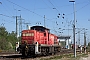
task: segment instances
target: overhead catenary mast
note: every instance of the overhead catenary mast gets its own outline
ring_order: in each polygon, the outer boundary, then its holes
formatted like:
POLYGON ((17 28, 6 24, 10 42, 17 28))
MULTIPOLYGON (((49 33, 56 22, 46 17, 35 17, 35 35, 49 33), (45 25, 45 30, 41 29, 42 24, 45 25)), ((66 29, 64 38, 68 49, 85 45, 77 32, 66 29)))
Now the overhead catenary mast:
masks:
POLYGON ((21 18, 21 16, 15 16, 16 19, 16 36, 18 38, 18 30, 19 30, 19 34, 22 29, 22 21, 23 19, 21 18), (20 23, 18 24, 18 20, 21 20, 19 21, 20 23), (19 27, 18 27, 19 24, 19 27), (18 29, 18 28, 20 28, 18 29))
POLYGON ((45 14, 44 16, 44 28, 45 26, 45 14))

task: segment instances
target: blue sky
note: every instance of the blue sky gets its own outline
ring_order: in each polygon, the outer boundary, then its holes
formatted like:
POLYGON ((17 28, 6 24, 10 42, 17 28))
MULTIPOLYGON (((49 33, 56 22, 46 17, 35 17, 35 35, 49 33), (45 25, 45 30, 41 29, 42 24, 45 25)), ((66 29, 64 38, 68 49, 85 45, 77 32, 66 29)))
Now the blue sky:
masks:
MULTIPOLYGON (((1 26, 5 26, 6 28, 9 32, 17 30, 14 28, 16 28, 15 25, 16 27, 15 22, 15 16, 20 16, 21 14, 22 19, 25 19, 21 21, 23 21, 23 24, 22 28, 25 29, 26 27, 26 25, 24 23, 31 23, 27 25, 31 26, 36 25, 38 25, 35 23, 39 23, 39 25, 44 25, 44 14, 45 16, 45 25, 46 27, 51 29, 51 32, 56 34, 62 34, 58 32, 63 32, 62 35, 68 35, 68 33, 72 36, 73 35, 72 32, 73 34, 72 30, 69 31, 69 33, 67 29, 70 28, 68 29, 72 29, 73 19, 74 21, 74 16, 73 11, 74 13, 73 7, 73 3, 69 2, 69 0, 0 0, 0 2, 3 4, 0 4, 0 22, 1 20, 0 24, 1 26), (62 29, 66 29, 67 30, 62 31, 62 29), (59 17, 59 18, 57 17, 58 15, 59 17), (63 16, 64 18, 64 19, 62 18, 63 16), (61 30, 58 29, 61 28, 61 30), (63 15, 64 14, 66 15, 63 15), (69 24, 69 27, 68 26, 69 24), (56 32, 57 30, 57 33, 56 32)), ((90 20, 90 0, 75 0, 75 5, 76 3, 75 7, 76 13, 75 11, 76 15, 76 28, 84 28, 89 29, 85 32, 87 32, 87 41, 89 41, 90 40, 89 36, 90 36, 89 32, 90 34, 90 21, 87 20, 90 20)), ((76 39, 78 39, 78 33, 76 36, 76 39)), ((83 37, 83 35, 82 33, 80 37, 83 37)), ((83 40, 83 38, 79 38, 82 40, 83 40)), ((80 32, 83 33, 83 30, 80 32)), ((78 32, 78 30, 75 31, 78 32)), ((18 23, 19 25, 19 20, 18 23)), ((81 42, 82 44, 82 41, 81 42)))

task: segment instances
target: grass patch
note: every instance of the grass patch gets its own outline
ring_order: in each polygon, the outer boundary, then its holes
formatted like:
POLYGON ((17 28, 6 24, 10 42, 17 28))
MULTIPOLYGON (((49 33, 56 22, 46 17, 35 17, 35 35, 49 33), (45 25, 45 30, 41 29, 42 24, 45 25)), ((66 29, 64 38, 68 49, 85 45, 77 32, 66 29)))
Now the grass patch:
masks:
POLYGON ((46 58, 42 58, 39 60, 48 60, 57 59, 61 59, 63 57, 61 56, 52 56, 54 57, 46 58))
POLYGON ((39 60, 61 60, 59 59, 64 60, 79 60, 81 56, 82 57, 88 57, 88 54, 77 54, 76 59, 73 54, 64 54, 60 56, 58 55, 59 56, 54 56, 47 58, 42 58, 39 60))

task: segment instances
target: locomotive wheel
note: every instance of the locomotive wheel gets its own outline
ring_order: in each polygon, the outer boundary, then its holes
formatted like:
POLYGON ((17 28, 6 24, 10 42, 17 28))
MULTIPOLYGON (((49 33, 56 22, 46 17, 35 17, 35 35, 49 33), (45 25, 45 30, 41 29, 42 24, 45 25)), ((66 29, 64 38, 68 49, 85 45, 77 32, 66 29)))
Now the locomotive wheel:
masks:
POLYGON ((25 57, 25 50, 23 50, 22 53, 22 57, 25 57))
POLYGON ((25 48, 25 55, 27 58, 28 54, 28 48, 25 48))
POLYGON ((27 57, 28 55, 28 48, 24 43, 22 46, 22 55, 23 57, 27 57))

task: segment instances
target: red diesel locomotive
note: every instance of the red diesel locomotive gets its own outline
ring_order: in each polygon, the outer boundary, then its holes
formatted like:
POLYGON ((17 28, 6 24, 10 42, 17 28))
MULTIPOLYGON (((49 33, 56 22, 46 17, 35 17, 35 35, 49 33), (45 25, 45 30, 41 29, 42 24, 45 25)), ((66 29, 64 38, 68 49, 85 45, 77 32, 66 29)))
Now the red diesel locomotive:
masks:
POLYGON ((23 56, 35 56, 39 54, 40 55, 44 55, 53 54, 57 52, 60 52, 61 46, 60 47, 59 43, 57 39, 57 36, 53 34, 50 33, 50 29, 46 28, 42 26, 32 26, 31 29, 27 30, 23 30, 22 32, 21 39, 21 44, 20 44, 18 49, 23 56))

